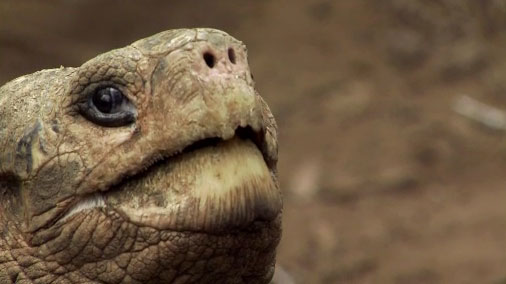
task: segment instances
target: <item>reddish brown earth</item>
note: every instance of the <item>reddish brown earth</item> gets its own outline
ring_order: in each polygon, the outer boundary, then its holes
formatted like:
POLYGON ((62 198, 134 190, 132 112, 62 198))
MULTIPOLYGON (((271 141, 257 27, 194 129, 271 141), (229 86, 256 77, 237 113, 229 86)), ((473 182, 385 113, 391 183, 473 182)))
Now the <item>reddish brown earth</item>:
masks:
POLYGON ((38 1, 2 0, 0 4, 0 84, 23 74, 46 68, 78 65, 99 53, 125 45, 139 38, 170 28, 204 26, 223 29, 246 43, 249 48, 251 66, 260 92, 266 98, 278 120, 280 131, 280 177, 285 196, 284 235, 279 251, 279 262, 300 283, 506 283, 506 133, 487 128, 454 113, 451 106, 459 96, 466 95, 506 110, 506 3, 496 0, 365 1, 284 0, 270 1, 142 1, 84 1, 80 0, 38 1))

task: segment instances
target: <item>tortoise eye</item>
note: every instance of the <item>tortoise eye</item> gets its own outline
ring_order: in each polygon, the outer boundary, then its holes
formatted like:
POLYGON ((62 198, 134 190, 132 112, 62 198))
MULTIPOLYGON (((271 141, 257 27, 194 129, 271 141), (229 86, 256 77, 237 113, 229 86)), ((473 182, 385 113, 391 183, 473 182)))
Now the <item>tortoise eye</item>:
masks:
POLYGON ((80 104, 79 108, 83 116, 89 120, 99 125, 109 127, 115 127, 124 126, 135 121, 136 112, 134 106, 120 90, 114 87, 107 87, 98 89, 90 96, 86 102, 80 104))
POLYGON ((108 87, 99 90, 92 95, 92 102, 99 111, 103 113, 113 113, 121 111, 121 106, 125 97, 123 95, 118 89, 112 87, 108 87))

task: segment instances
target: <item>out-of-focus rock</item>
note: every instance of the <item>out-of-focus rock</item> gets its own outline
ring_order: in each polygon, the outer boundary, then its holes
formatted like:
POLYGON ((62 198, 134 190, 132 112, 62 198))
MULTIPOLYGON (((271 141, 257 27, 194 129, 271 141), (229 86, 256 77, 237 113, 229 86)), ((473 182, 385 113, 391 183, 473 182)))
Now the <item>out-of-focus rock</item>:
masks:
POLYGON ((450 47, 448 47, 439 59, 436 68, 440 70, 440 77, 444 80, 455 80, 467 76, 472 76, 473 74, 477 74, 486 67, 489 61, 489 54, 481 42, 477 40, 471 41, 465 41, 457 42, 450 47))
POLYGON ((321 161, 314 158, 309 159, 301 162, 300 166, 298 167, 292 175, 292 178, 288 189, 290 194, 292 194, 296 199, 303 200, 309 200, 313 198, 318 191, 320 185, 321 169, 321 161))
POLYGON ((386 51, 390 62, 391 62, 396 66, 400 68, 412 68, 422 63, 427 57, 430 45, 425 37, 420 33, 415 30, 409 29, 397 29, 387 33, 385 42, 386 46, 386 51))
POLYGON ((271 284, 295 284, 295 282, 293 278, 282 266, 278 265, 276 265, 276 268, 271 284))

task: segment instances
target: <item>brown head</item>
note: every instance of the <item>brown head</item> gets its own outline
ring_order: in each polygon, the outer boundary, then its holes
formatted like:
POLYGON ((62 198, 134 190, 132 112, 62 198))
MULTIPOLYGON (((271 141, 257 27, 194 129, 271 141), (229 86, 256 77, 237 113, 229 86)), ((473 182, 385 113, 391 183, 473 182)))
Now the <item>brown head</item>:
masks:
POLYGON ((45 70, 13 80, 0 89, 0 284, 37 278, 41 283, 174 283, 268 283, 273 273, 276 247, 280 237, 281 199, 276 176, 277 148, 276 126, 271 112, 255 90, 248 64, 245 45, 223 32, 210 29, 184 29, 164 32, 101 55, 76 68, 45 70))

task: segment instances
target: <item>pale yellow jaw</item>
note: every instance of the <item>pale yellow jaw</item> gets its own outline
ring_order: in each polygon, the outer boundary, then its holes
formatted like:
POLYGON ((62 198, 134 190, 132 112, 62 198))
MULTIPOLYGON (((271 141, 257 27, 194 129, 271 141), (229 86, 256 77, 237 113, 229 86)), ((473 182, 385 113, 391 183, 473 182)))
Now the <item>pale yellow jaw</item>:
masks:
POLYGON ((116 209, 132 222, 161 229, 186 230, 210 230, 228 227, 245 225, 255 220, 272 220, 280 213, 282 205, 279 190, 260 152, 253 142, 236 138, 221 142, 215 146, 210 146, 180 155, 150 169, 145 175, 128 182, 106 194, 106 203, 116 209))

